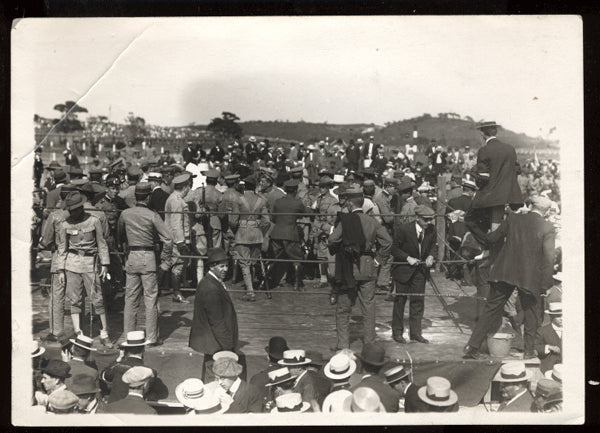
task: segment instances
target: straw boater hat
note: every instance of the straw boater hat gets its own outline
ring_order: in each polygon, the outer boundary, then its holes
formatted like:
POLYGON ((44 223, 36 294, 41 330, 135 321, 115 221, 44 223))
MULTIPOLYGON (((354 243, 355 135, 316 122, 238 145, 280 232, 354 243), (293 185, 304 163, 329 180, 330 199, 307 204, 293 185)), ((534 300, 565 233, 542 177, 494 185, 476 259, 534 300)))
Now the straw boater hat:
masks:
POLYGON ((339 380, 349 378, 356 370, 357 365, 355 361, 350 358, 346 353, 340 353, 333 356, 328 363, 324 366, 324 375, 329 378, 335 380, 339 380))
POLYGON ((44 347, 40 346, 38 341, 37 340, 33 340, 31 344, 31 357, 34 358, 38 356, 41 356, 46 350, 44 347))
POLYGON ((93 340, 93 339, 89 337, 82 334, 78 334, 80 335, 77 335, 76 339, 69 339, 69 341, 73 344, 83 348, 90 351, 95 351, 98 349, 92 348, 93 340))
POLYGON ((528 380, 532 377, 532 372, 526 369, 524 362, 516 361, 503 364, 494 378, 494 381, 503 382, 518 382, 528 380))
POLYGON ((562 365, 563 364, 559 363, 553 366, 552 370, 549 370, 544 373, 544 376, 548 379, 549 379, 562 383, 562 365))
POLYGON ((346 397, 346 398, 342 404, 343 412, 386 412, 384 407, 378 395, 373 389, 365 387, 360 387, 355 389, 351 395, 346 397))
POLYGON ((283 358, 277 362, 278 364, 286 366, 294 366, 305 365, 310 364, 311 360, 307 358, 304 350, 287 350, 283 352, 283 358))
POLYGON ((352 392, 346 389, 341 389, 328 394, 323 402, 322 407, 322 412, 342 412, 344 409, 344 403, 347 398, 352 396, 352 392))
POLYGON ((297 375, 292 375, 287 367, 280 368, 275 368, 267 372, 269 382, 264 386, 269 387, 277 385, 296 379, 297 375))
POLYGON ((177 400, 186 407, 194 409, 196 411, 205 411, 209 413, 222 411, 219 399, 215 392, 216 387, 212 384, 218 384, 215 382, 205 385, 200 379, 194 378, 189 378, 176 386, 175 393, 177 400))
POLYGON ((562 303, 560 302, 549 302, 548 304, 548 308, 545 312, 546 314, 551 315, 562 315, 562 303))
POLYGON ((481 129, 489 127, 499 127, 501 126, 494 121, 486 121, 479 123, 476 127, 477 129, 481 129))
POLYGON ((420 399, 428 404, 435 406, 450 406, 454 404, 458 401, 458 396, 451 388, 450 382, 446 378, 435 376, 433 376, 429 378, 428 377, 426 385, 418 389, 418 395, 420 399))
POLYGON ((121 344, 122 347, 133 347, 144 346, 146 343, 146 338, 145 331, 142 330, 138 331, 131 331, 127 333, 126 337, 126 341, 121 344))
POLYGON ((397 365, 384 371, 385 383, 390 384, 394 383, 400 380, 406 378, 410 374, 410 370, 405 368, 403 365, 397 365))
POLYGON ((303 412, 309 409, 311 403, 303 401, 300 393, 290 393, 281 395, 275 398, 276 407, 271 410, 272 413, 303 412))

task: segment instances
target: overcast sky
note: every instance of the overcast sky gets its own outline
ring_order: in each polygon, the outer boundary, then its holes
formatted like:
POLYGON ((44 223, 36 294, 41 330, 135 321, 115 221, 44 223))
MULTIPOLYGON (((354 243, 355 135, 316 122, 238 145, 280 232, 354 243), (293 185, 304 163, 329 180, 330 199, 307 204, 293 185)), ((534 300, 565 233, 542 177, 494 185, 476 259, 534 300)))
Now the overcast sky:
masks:
POLYGON ((27 53, 27 58, 16 58, 21 67, 27 67, 35 79, 31 82, 35 113, 47 117, 58 117, 54 104, 75 99, 93 115, 110 115, 112 120, 122 122, 130 110, 150 123, 164 125, 205 124, 223 111, 235 112, 242 120, 280 120, 343 123, 372 122, 378 124, 417 116, 426 113, 453 112, 479 119, 495 120, 513 131, 545 136, 551 127, 558 128, 551 137, 567 140, 580 125, 582 110, 582 76, 581 23, 577 17, 364 17, 140 19, 65 19, 21 21, 13 33, 13 53, 27 53))

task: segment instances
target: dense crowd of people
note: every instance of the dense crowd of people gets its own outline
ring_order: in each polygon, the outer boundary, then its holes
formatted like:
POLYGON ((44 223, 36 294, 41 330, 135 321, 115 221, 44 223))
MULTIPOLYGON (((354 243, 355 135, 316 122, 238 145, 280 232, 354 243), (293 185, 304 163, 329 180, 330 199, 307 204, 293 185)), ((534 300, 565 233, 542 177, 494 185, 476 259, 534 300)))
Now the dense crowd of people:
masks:
POLYGON ((553 160, 517 162, 515 149, 496 138, 497 124, 486 121, 479 126, 485 145, 476 153, 469 148, 447 149, 434 143, 424 149, 411 145, 390 152, 373 139, 293 144, 284 149, 250 136, 245 145, 237 141, 205 150, 190 142, 180 155, 151 152, 147 148, 96 156, 85 174, 75 155, 66 150, 64 166, 54 161, 45 167, 38 148, 34 171, 35 193, 32 258, 50 254, 49 333, 44 340, 62 342, 63 360, 43 361, 43 349, 36 341, 33 351, 35 404, 54 412, 155 413, 147 403, 161 374, 143 365, 144 348, 162 345, 157 321, 159 291, 169 292, 174 302, 191 303, 181 289, 190 283, 196 288, 189 347, 204 355, 204 377, 187 379, 176 388, 177 398, 190 414, 309 411, 388 412, 457 411, 460 403, 447 378, 430 377, 422 388, 412 385, 410 367, 388 361, 375 333, 375 294, 384 291, 393 305, 392 338, 404 345, 404 309, 409 304, 408 339, 423 344, 430 343, 422 334, 425 288, 440 244, 447 247, 446 275, 460 284, 476 285, 479 300, 477 324, 465 350, 465 358, 485 358, 484 336, 510 326, 511 332, 523 333, 524 347, 519 360, 502 365, 495 380, 501 383, 502 411, 551 411, 561 407, 561 286, 559 163, 553 160), (318 279, 335 309, 337 342, 331 347, 335 354, 327 363, 309 359, 305 350, 290 350, 282 338, 273 336, 267 347, 269 366, 246 382, 243 356, 239 350, 236 312, 225 283, 243 281, 246 302, 271 302, 271 291, 283 283, 302 291, 306 279, 318 279), (117 291, 124 290, 124 326, 119 360, 102 372, 94 371, 88 360, 94 339, 82 333, 80 323, 84 288, 101 320, 100 345, 111 348, 105 310, 117 291), (357 300, 364 320, 362 353, 350 351, 349 320, 357 300), (64 317, 65 296, 70 302, 74 336, 65 336, 64 317), (537 357, 543 361, 534 383, 524 361, 537 357), (145 324, 136 322, 142 296, 145 304, 145 324), (446 224, 446 238, 441 238, 434 224, 446 224))

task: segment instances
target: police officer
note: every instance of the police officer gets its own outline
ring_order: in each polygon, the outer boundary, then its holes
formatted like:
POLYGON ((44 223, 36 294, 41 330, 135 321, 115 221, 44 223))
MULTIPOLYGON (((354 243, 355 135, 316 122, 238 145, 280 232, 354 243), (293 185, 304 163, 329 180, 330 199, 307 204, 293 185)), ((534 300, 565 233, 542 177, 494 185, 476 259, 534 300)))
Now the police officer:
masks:
POLYGON ((160 265, 165 272, 169 268, 173 245, 170 231, 156 212, 148 208, 151 187, 147 182, 137 183, 135 190, 136 207, 123 211, 118 222, 118 243, 122 246, 127 243, 126 247, 120 249, 128 251, 126 265, 126 278, 124 320, 124 332, 132 331, 136 329, 140 298, 143 290, 145 305, 146 333, 149 345, 155 346, 162 344, 158 338, 158 291, 154 243, 154 239, 158 236, 163 245, 164 256, 167 260, 160 265))
POLYGON ((48 341, 57 341, 63 335, 64 327, 64 311, 65 285, 60 283, 58 276, 59 271, 58 267, 57 238, 60 232, 60 226, 65 219, 69 216, 69 212, 64 208, 65 204, 64 201, 67 195, 76 189, 71 185, 64 185, 60 191, 60 200, 57 204, 58 209, 52 210, 45 223, 42 230, 42 236, 39 245, 41 249, 49 249, 53 252, 51 264, 51 288, 49 304, 49 318, 50 332, 44 339, 48 341))
POLYGON ((66 279, 66 287, 67 297, 71 303, 71 314, 75 333, 80 335, 80 315, 82 307, 82 286, 84 286, 101 321, 100 341, 104 346, 112 347, 108 334, 108 325, 99 281, 107 276, 110 261, 108 247, 104 238, 102 225, 97 217, 86 212, 83 207, 85 200, 79 192, 75 191, 68 194, 64 202, 70 215, 61 223, 58 239, 57 237, 58 255, 57 266, 59 283, 64 284, 66 279), (99 273, 97 264, 99 259, 101 266, 99 273))
POLYGON ((171 269, 171 282, 173 289, 173 301, 181 303, 190 303, 183 296, 180 291, 181 283, 185 274, 185 270, 189 262, 189 258, 180 257, 192 254, 190 248, 191 242, 191 228, 189 210, 187 203, 184 199, 191 189, 191 175, 186 172, 174 178, 173 183, 174 190, 167 200, 165 206, 165 222, 171 231, 176 248, 173 248, 173 265, 171 269))
POLYGON ((229 221, 230 225, 235 231, 235 245, 232 252, 232 256, 237 260, 242 270, 243 277, 247 292, 243 299, 247 301, 254 302, 255 298, 251 268, 254 263, 251 259, 255 259, 260 257, 260 252, 263 241, 263 231, 267 230, 269 226, 269 219, 266 200, 255 193, 256 181, 254 176, 250 175, 244 179, 244 185, 245 191, 233 204, 233 212, 229 216, 229 221), (242 213, 245 215, 238 215, 242 213))

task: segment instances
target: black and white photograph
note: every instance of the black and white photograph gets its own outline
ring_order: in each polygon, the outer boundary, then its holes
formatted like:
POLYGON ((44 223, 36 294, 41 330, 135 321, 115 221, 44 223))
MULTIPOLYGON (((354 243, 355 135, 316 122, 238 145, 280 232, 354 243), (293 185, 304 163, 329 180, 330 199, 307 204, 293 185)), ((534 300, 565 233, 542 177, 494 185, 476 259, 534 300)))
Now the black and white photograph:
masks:
POLYGON ((581 424, 585 421, 583 126, 583 23, 576 15, 449 16, 288 16, 164 18, 27 18, 13 21, 11 33, 11 84, 12 424, 21 426, 547 424, 581 424))

